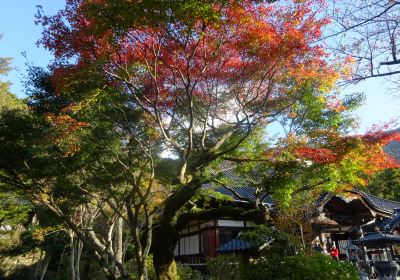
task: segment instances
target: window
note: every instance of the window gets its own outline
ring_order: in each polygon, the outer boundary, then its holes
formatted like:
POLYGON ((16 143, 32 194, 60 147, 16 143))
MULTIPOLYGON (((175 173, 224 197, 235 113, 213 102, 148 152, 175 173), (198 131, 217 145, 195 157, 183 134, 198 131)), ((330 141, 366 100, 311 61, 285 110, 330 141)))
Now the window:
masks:
MULTIPOLYGON (((200 253, 199 235, 198 234, 190 236, 180 238, 179 243, 179 255, 189 255, 196 254, 200 253)), ((176 248, 175 250, 176 254, 178 251, 176 248)))
POLYGON ((229 241, 234 239, 238 237, 240 230, 241 229, 231 228, 220 228, 219 231, 219 244, 220 246, 228 242, 229 241))

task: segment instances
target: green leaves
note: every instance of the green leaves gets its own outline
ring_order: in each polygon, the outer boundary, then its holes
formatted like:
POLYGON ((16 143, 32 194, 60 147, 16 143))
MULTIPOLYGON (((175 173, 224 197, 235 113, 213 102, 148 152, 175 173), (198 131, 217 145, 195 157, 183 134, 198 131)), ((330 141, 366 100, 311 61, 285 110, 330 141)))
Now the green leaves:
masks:
POLYGON ((388 169, 376 174, 373 176, 371 176, 369 183, 367 187, 368 192, 370 192, 375 195, 391 200, 400 201, 400 168, 394 168, 392 169, 388 169))
POLYGON ((156 28, 174 23, 182 23, 183 26, 193 27, 196 22, 200 20, 206 22, 217 21, 220 17, 219 7, 225 5, 229 2, 225 0, 208 0, 204 1, 194 0, 171 0, 165 1, 161 0, 143 1, 131 1, 125 0, 117 1, 108 0, 98 3, 86 3, 82 6, 84 14, 95 23, 91 26, 93 33, 100 35, 112 29, 114 33, 114 38, 117 39, 121 37, 134 26, 139 27, 143 26, 156 28))
POLYGON ((231 254, 229 255, 222 255, 212 258, 208 259, 206 262, 207 270, 209 274, 211 279, 219 280, 226 279, 238 280, 241 279, 240 274, 239 265, 240 259, 239 255, 231 254))
POLYGON ((31 211, 32 206, 30 203, 14 193, 5 191, 1 189, 1 183, 0 185, 0 226, 4 225, 13 226, 19 224, 23 224, 28 222, 28 217, 30 209, 31 211))
MULTIPOLYGON (((10 82, 0 80, 0 112, 4 110, 21 109, 26 109, 26 105, 24 104, 23 100, 18 99, 15 95, 10 92, 10 82)), ((8 58, 0 57, 0 77, 7 74, 13 68, 9 66, 12 59, 8 58)), ((0 32, 0 39, 2 37, 0 32)))
POLYGON ((309 256, 300 254, 296 256, 278 256, 266 258, 249 265, 246 270, 246 279, 253 280, 269 279, 284 280, 311 280, 315 279, 338 280, 355 280, 359 279, 357 268, 347 261, 343 262, 338 262, 327 256, 317 254, 309 256))

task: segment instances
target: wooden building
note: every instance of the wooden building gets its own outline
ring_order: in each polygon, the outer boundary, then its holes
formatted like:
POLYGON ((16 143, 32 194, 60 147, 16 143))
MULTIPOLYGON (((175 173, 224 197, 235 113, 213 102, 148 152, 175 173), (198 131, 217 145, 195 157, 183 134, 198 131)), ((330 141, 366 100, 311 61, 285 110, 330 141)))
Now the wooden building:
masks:
MULTIPOLYGON (((352 240, 358 239, 365 234, 378 230, 396 213, 396 209, 400 209, 400 203, 388 200, 360 191, 348 191, 341 194, 326 193, 315 201, 315 216, 310 220, 316 239, 329 245, 335 244, 339 249, 342 258, 349 257, 348 249, 352 240)), ((237 252, 249 250, 249 244, 237 238, 240 232, 247 230, 254 226, 254 222, 245 219, 241 220, 226 216, 216 219, 198 219, 189 221, 180 232, 180 237, 174 252, 176 261, 200 268, 204 267, 206 258, 215 256, 225 252, 237 252)), ((255 200, 257 195, 254 188, 248 187, 217 187, 215 191, 231 197, 230 204, 239 207, 247 208, 252 207, 250 202, 255 200)), ((272 209, 274 204, 270 197, 264 195, 263 202, 268 207, 272 209)), ((390 224, 392 234, 398 234, 396 229, 400 223, 400 218, 398 224, 390 224)))
MULTIPOLYGON (((245 219, 241 220, 226 216, 217 219, 191 220, 180 232, 180 237, 174 251, 175 260, 179 262, 189 264, 192 266, 204 266, 206 258, 216 256, 220 247, 237 238, 240 232, 247 230, 254 226, 254 222, 245 219)), ((215 191, 231 198, 228 203, 237 207, 248 209, 252 206, 248 203, 256 198, 255 189, 248 187, 236 187, 233 193, 231 189, 223 187, 217 187, 215 191)), ((265 197, 263 201, 268 207, 272 207, 273 203, 270 197, 265 197)), ((241 242, 233 243, 238 245, 236 249, 240 250, 245 249, 240 247, 241 242)), ((235 248, 231 247, 232 251, 235 251, 235 248)))
POLYGON ((346 254, 346 248, 351 240, 355 240, 367 233, 379 231, 381 224, 395 214, 397 209, 400 209, 400 203, 380 198, 362 191, 348 191, 342 194, 326 194, 320 201, 318 205, 318 210, 319 216, 315 217, 312 222, 315 231, 319 236, 320 241, 325 242, 329 244, 335 242, 339 249, 343 258, 346 254))

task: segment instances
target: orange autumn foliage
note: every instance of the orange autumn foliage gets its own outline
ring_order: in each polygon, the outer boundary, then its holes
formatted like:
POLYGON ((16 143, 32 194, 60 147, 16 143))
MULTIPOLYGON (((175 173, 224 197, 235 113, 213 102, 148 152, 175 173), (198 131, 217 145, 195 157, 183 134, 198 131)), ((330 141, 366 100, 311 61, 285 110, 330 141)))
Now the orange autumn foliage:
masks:
POLYGON ((325 164, 336 162, 338 158, 338 155, 331 150, 326 148, 318 148, 304 147, 300 147, 295 149, 295 155, 301 158, 304 158, 316 163, 320 164, 324 163, 325 164))
POLYGON ((50 140, 55 145, 64 147, 64 156, 68 156, 72 155, 80 149, 78 144, 79 140, 76 133, 80 129, 89 126, 89 123, 85 122, 78 121, 70 116, 65 114, 60 115, 56 115, 51 113, 47 113, 45 117, 48 122, 52 125, 55 130, 55 132, 52 136, 50 140))

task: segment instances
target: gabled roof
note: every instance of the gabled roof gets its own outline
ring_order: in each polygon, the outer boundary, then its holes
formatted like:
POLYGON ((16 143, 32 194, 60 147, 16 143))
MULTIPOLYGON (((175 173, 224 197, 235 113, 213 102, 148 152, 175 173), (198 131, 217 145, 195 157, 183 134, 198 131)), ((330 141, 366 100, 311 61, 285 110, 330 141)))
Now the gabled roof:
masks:
MULTIPOLYGON (((376 211, 391 215, 395 213, 399 209, 400 211, 400 202, 392 201, 393 200, 384 199, 374 195, 358 190, 348 190, 347 193, 352 193, 358 195, 360 198, 367 206, 376 211)), ((319 207, 324 206, 331 198, 336 196, 332 193, 327 192, 322 194, 316 201, 316 205, 319 207)), ((336 195, 344 200, 347 198, 340 195, 336 195)))
MULTIPOLYGON (((257 197, 256 192, 256 188, 249 186, 249 181, 242 176, 238 175, 235 169, 235 165, 231 162, 224 162, 220 165, 220 169, 214 172, 215 177, 222 177, 224 182, 228 182, 226 186, 222 185, 218 185, 216 186, 212 183, 206 184, 202 187, 208 189, 206 188, 212 189, 222 194, 230 196, 234 201, 239 202, 254 202, 257 197)), ((274 203, 270 196, 265 196, 265 192, 261 192, 258 196, 259 198, 263 198, 262 202, 266 204, 273 205, 274 203)))
MULTIPOLYGON (((228 180, 227 186, 215 186, 212 183, 204 185, 203 187, 213 189, 222 194, 230 196, 234 201, 241 202, 254 202, 256 198, 256 188, 248 186, 249 182, 244 178, 236 173, 234 167, 234 163, 225 162, 220 165, 220 170, 214 172, 215 176, 222 176, 226 182, 228 180)), ((396 209, 400 209, 400 202, 393 201, 381 198, 371 194, 358 190, 352 190, 348 192, 360 195, 365 203, 372 208, 377 211, 392 215, 396 209)), ((334 193, 324 192, 315 200, 315 205, 322 206, 334 196, 334 193)), ((265 196, 265 193, 260 193, 258 197, 263 197, 263 202, 272 206, 274 205, 273 199, 269 196, 265 196)))
POLYGON ((379 211, 385 212, 389 214, 394 214, 398 208, 399 210, 400 208, 400 202, 398 202, 381 198, 371 194, 361 191, 351 191, 360 194, 367 203, 374 208, 379 211))

